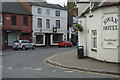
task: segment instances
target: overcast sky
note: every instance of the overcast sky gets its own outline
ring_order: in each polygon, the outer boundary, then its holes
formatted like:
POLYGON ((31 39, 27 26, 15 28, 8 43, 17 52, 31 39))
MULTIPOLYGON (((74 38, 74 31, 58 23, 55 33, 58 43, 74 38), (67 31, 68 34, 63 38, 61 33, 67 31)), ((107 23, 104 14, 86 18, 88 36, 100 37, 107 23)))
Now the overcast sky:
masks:
POLYGON ((67 0, 46 0, 48 3, 59 4, 62 6, 65 4, 66 6, 67 4, 67 0))

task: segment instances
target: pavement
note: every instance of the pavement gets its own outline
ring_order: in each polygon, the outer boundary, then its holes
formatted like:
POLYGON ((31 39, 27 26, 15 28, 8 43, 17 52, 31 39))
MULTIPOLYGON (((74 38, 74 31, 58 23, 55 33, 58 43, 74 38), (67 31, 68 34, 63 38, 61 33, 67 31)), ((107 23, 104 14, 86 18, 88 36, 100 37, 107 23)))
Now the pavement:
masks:
POLYGON ((109 74, 120 75, 120 66, 119 64, 111 63, 102 62, 94 59, 89 58, 79 59, 77 57, 77 51, 78 50, 74 49, 71 51, 67 51, 60 53, 56 55, 53 55, 53 56, 46 59, 46 62, 53 65, 57 66, 71 69, 76 70, 81 70, 90 72, 105 73, 109 74))

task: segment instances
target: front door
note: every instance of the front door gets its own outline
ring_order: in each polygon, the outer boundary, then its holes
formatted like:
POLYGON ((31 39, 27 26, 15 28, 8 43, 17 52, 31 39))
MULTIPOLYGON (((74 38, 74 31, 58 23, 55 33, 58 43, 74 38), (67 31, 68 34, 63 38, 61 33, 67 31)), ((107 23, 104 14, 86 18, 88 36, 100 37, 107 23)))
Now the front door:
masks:
POLYGON ((45 42, 46 46, 49 46, 50 44, 50 34, 46 34, 48 35, 45 35, 45 42))

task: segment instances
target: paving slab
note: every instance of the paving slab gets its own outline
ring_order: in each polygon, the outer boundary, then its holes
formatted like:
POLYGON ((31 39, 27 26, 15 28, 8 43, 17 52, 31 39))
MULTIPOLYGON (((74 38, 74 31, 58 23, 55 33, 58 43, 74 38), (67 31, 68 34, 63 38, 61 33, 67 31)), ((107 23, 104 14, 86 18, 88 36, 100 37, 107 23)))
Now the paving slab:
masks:
POLYGON ((77 50, 75 49, 71 51, 65 51, 67 52, 60 53, 49 58, 48 58, 47 62, 48 62, 52 64, 67 68, 75 69, 87 71, 98 72, 103 73, 118 74, 119 76, 120 72, 120 66, 119 64, 109 63, 103 62, 93 59, 89 58, 79 59, 77 57, 77 50))

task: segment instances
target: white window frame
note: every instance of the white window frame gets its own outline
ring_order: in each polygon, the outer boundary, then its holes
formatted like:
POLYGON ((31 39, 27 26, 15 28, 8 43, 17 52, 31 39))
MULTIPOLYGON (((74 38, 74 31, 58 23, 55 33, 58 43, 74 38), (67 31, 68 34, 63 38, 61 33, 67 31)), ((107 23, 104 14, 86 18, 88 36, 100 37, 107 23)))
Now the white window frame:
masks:
POLYGON ((92 49, 97 50, 97 30, 92 30, 92 49))
POLYGON ((42 13, 42 8, 38 8, 37 10, 39 15, 40 14, 42 13))
POLYGON ((55 13, 56 16, 60 16, 60 10, 56 10, 55 13))
POLYGON ((37 18, 38 29, 39 28, 43 27, 42 26, 42 19, 43 18, 37 18), (41 22, 39 22, 39 19, 41 20, 41 22))
POLYGON ((60 20, 56 20, 56 26, 59 30, 60 28, 60 20), (59 23, 58 24, 58 22, 59 22, 59 23))
POLYGON ((46 9, 46 15, 50 15, 50 9, 46 9))
POLYGON ((46 19, 46 24, 46 28, 50 28, 50 19, 46 19), (49 24, 47 21, 47 20, 49 20, 49 24))

